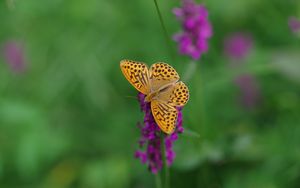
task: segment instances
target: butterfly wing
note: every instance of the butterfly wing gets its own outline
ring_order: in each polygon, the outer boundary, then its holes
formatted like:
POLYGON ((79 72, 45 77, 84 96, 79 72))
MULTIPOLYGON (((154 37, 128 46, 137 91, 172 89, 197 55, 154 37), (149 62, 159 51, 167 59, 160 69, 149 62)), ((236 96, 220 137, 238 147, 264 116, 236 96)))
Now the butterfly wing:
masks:
POLYGON ((129 60, 122 60, 120 63, 120 67, 124 75, 129 82, 140 92, 144 94, 148 94, 150 90, 149 77, 149 71, 147 65, 143 63, 129 60))
POLYGON ((183 106, 188 102, 189 98, 189 91, 187 86, 181 81, 176 83, 175 83, 160 91, 157 97, 157 100, 162 101, 166 101, 169 105, 174 106, 183 106))
POLYGON ((165 63, 160 62, 156 63, 151 66, 149 71, 150 75, 151 88, 151 92, 157 91, 165 86, 169 85, 169 84, 177 82, 180 78, 178 74, 174 68, 166 63, 165 63))
POLYGON ((154 99, 151 103, 151 108, 153 116, 157 124, 164 133, 170 134, 175 130, 175 126, 176 126, 178 112, 176 108, 171 105, 167 104, 166 102, 155 100, 154 99))

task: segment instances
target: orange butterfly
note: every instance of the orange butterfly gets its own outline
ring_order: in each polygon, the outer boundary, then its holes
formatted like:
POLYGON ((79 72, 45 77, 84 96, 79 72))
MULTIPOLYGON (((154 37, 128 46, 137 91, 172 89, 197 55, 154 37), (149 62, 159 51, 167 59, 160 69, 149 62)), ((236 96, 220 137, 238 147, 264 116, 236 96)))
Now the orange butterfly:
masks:
POLYGON ((174 68, 169 65, 165 63, 159 62, 152 65, 149 70, 145 63, 128 60, 122 60, 120 63, 121 70, 128 81, 140 92, 146 95, 145 100, 147 102, 151 102, 151 110, 154 118, 157 124, 164 133, 170 134, 174 131, 177 120, 178 111, 177 111, 176 107, 183 106, 186 104, 189 98, 189 91, 186 85, 181 81, 179 81, 180 77, 174 68))

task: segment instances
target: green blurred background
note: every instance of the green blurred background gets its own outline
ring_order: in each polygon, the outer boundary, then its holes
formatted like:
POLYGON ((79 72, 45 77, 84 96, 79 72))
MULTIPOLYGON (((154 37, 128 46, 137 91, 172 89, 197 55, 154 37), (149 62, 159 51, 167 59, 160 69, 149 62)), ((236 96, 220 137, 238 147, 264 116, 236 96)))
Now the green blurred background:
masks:
MULTIPOLYGON (((0 187, 7 188, 39 187, 52 188, 74 187, 87 188, 149 188, 154 187, 154 176, 134 156, 140 132, 135 123, 144 119, 136 98, 137 92, 125 79, 120 70, 119 63, 123 58, 141 61, 151 64, 157 61, 163 61, 173 65, 182 76, 190 69, 189 58, 178 55, 175 42, 172 42, 172 55, 166 44, 153 1, 59 0, 36 1, 32 0, 1 0, 0 5, 0 44, 2 49, 7 41, 20 41, 24 46, 25 66, 23 72, 16 72, 9 66, 2 53, 0 59, 0 187)), ((185 132, 175 144, 176 158, 171 168, 171 187, 235 188, 257 188, 300 188, 300 39, 290 31, 287 21, 290 16, 300 16, 300 4, 298 0, 205 0, 214 32, 210 42, 209 52, 197 62, 196 68, 187 83, 190 89, 191 97, 183 111, 185 132), (253 36, 253 47, 243 66, 233 68, 223 52, 223 40, 229 33, 245 31, 253 36), (243 106, 239 101, 242 92, 235 82, 236 77, 246 73, 255 77, 259 90, 259 101, 250 109, 243 106)), ((164 1, 158 0, 169 33, 172 34, 180 30, 180 25, 171 11, 175 7, 180 6, 180 1, 170 0, 164 1)))

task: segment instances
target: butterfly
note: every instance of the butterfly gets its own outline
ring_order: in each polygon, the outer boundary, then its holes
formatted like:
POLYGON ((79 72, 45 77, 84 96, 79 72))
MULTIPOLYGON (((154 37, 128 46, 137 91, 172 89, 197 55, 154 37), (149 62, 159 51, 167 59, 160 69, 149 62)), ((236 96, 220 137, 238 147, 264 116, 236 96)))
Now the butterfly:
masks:
POLYGON ((189 98, 189 91, 187 86, 181 81, 179 81, 180 77, 174 68, 166 63, 160 62, 154 64, 149 68, 145 63, 128 60, 122 60, 120 63, 120 67, 122 72, 127 80, 140 92, 146 95, 145 101, 151 103, 151 111, 156 122, 160 129, 167 134, 171 134, 175 129, 178 113, 177 107, 182 107, 188 102, 189 98))

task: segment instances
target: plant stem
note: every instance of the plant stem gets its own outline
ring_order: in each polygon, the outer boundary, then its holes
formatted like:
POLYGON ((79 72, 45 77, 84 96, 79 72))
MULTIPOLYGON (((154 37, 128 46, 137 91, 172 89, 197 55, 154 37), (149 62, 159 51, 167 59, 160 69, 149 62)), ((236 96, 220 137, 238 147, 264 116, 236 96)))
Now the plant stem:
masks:
POLYGON ((160 173, 158 172, 155 176, 156 188, 162 188, 162 185, 160 173))
POLYGON ((186 69, 183 75, 183 79, 182 80, 186 82, 187 82, 191 79, 193 75, 196 71, 196 69, 197 63, 194 61, 190 61, 187 68, 186 69))
POLYGON ((167 45, 169 49, 169 51, 172 61, 174 61, 174 58, 172 48, 170 41, 170 38, 165 25, 163 19, 161 12, 158 5, 157 0, 154 0, 154 5, 155 3, 156 10, 158 14, 162 29, 163 29, 164 34, 167 45))
POLYGON ((164 137, 165 137, 163 132, 162 131, 161 138, 161 147, 162 157, 163 163, 164 177, 165 175, 164 182, 164 188, 168 188, 170 187, 169 176, 170 176, 169 173, 169 169, 167 164, 166 153, 165 141, 164 137))
POLYGON ((198 95, 200 99, 202 104, 200 110, 201 126, 201 130, 199 131, 201 131, 203 135, 207 135, 206 129, 207 125, 206 112, 206 107, 204 89, 204 80, 203 82, 204 75, 202 74, 202 70, 201 70, 203 66, 203 65, 198 67, 200 67, 199 73, 200 79, 198 83, 199 90, 198 95))
POLYGON ((15 8, 15 4, 14 0, 6 0, 7 6, 10 10, 13 10, 15 8))

